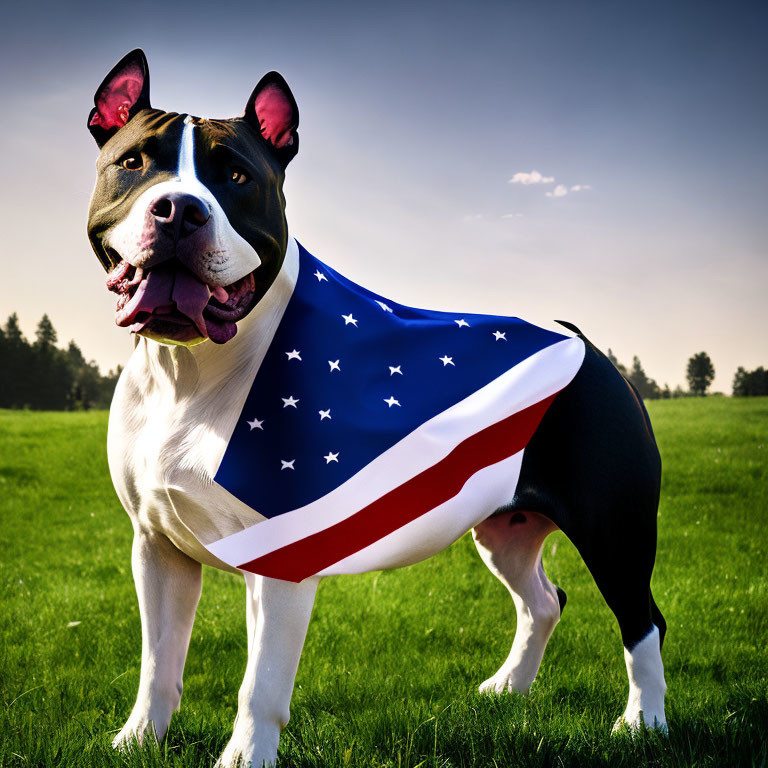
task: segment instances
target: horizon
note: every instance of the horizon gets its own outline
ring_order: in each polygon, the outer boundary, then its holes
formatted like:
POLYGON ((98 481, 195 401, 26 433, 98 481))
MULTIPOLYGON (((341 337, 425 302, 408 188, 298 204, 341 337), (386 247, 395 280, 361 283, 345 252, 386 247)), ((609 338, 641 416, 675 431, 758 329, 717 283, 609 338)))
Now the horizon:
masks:
POLYGON ((114 326, 114 305, 84 231, 97 149, 85 126, 95 89, 112 66, 130 49, 142 46, 149 60, 153 107, 199 115, 240 115, 254 84, 270 68, 284 73, 301 113, 299 154, 288 167, 285 186, 290 233, 315 255, 353 280, 401 303, 455 311, 514 315, 551 329, 558 318, 575 323, 604 353, 608 348, 629 368, 634 354, 660 386, 684 386, 687 358, 703 349, 711 356, 717 374, 711 390, 730 394, 735 369, 768 366, 765 180, 768 162, 762 134, 768 112, 763 73, 768 70, 768 8, 758 3, 609 4, 583 3, 390 6, 370 9, 344 2, 325 7, 299 3, 286 9, 223 1, 215 17, 194 1, 181 10, 140 2, 130 20, 146 15, 154 21, 134 31, 121 11, 91 2, 16 7, 0 34, 3 71, 23 73, 2 83, 6 140, 2 148, 5 183, 0 193, 5 222, 0 323, 15 311, 29 340, 44 312, 49 315, 64 347, 71 338, 105 372, 127 361, 132 345, 128 333, 114 326))

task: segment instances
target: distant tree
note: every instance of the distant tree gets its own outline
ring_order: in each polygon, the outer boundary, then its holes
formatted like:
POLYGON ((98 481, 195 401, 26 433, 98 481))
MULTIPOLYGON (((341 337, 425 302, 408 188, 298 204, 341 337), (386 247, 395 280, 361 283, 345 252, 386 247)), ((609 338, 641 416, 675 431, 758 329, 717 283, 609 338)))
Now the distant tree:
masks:
POLYGON ((692 394, 703 396, 705 395, 715 376, 715 370, 712 362, 707 353, 702 351, 694 355, 688 360, 686 376, 689 384, 689 388, 692 394))
POLYGON ((86 363, 85 359, 79 347, 74 340, 70 340, 66 353, 67 357, 72 365, 76 368, 85 365, 86 363))
POLYGON ((632 369, 628 370, 616 357, 609 347, 606 354, 607 358, 614 366, 626 379, 632 383, 642 399, 657 399, 663 396, 662 390, 654 380, 647 376, 638 357, 634 355, 632 369))
POLYGON ((86 410, 94 408, 109 408, 117 379, 122 369, 118 366, 117 373, 111 371, 107 376, 101 376, 97 364, 93 361, 87 362, 77 344, 72 339, 65 353, 73 375, 73 388, 71 394, 72 405, 75 409, 86 410))
POLYGON ((621 374, 626 378, 628 378, 628 372, 626 368, 616 357, 610 348, 608 347, 606 355, 608 359, 621 374))
POLYGON ((748 371, 739 366, 734 377, 732 393, 734 397, 755 396, 763 396, 768 395, 768 371, 761 366, 753 371, 748 371))
POLYGON ((0 350, 0 407, 13 408, 22 408, 30 405, 29 390, 34 378, 34 370, 32 349, 25 338, 20 328, 17 313, 8 316, 3 332, 0 350))
POLYGON ((656 382, 647 376, 640 361, 640 359, 636 354, 632 359, 632 369, 629 373, 629 379, 635 386, 643 400, 655 400, 661 397, 661 390, 656 382))
POLYGON ((21 343, 26 344, 26 341, 20 328, 17 313, 13 312, 7 319, 4 331, 5 338, 10 343, 21 343))
POLYGON ((57 334, 48 315, 44 314, 37 327, 36 334, 36 340, 35 344, 37 348, 48 350, 55 347, 57 340, 57 334))
POLYGON ((632 368, 627 378, 635 387, 640 395, 644 399, 657 399, 661 397, 661 391, 657 383, 652 379, 647 376, 638 357, 634 355, 633 360, 632 368))
POLYGON ((673 395, 668 383, 666 383, 661 391, 661 399, 671 399, 673 395))
POLYGON ((28 401, 31 407, 38 409, 53 410, 65 410, 71 408, 71 396, 74 374, 66 353, 56 347, 57 333, 48 315, 44 314, 36 328, 36 340, 33 346, 32 369, 33 377, 28 386, 28 401))

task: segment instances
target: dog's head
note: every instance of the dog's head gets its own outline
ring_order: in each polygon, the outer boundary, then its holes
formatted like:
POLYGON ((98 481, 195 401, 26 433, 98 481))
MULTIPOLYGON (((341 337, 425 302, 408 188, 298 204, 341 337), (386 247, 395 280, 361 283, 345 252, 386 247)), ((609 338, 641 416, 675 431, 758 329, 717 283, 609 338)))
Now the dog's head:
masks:
POLYGON ((251 94, 242 117, 212 121, 152 108, 149 99, 149 69, 143 52, 137 49, 124 57, 98 87, 87 125, 101 150, 88 219, 88 237, 107 273, 107 288, 117 294, 116 324, 161 342, 191 345, 208 338, 221 344, 235 336, 238 322, 258 303, 280 270, 288 239, 282 188, 285 168, 298 150, 298 107, 284 79, 274 71, 264 76, 251 94))

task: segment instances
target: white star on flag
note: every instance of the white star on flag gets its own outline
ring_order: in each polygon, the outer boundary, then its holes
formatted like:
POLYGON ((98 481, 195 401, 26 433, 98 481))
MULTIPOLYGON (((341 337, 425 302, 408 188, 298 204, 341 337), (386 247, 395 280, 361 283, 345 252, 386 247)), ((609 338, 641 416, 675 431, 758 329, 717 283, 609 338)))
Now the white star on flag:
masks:
POLYGON ((496 340, 502 340, 507 341, 505 332, 495 331, 494 330, 493 334, 496 340))
POLYGON ((281 398, 283 402, 283 408, 287 407, 291 407, 296 408, 299 401, 299 399, 295 399, 292 395, 287 398, 281 398))
POLYGON ((327 281, 327 279, 325 275, 318 269, 313 275, 317 278, 318 282, 327 281))
POLYGON ((328 361, 330 367, 330 371, 329 372, 336 370, 340 372, 340 360, 332 361, 328 361))
POLYGON ((339 452, 333 453, 329 451, 329 453, 323 457, 326 461, 327 464, 331 462, 335 462, 338 463, 338 460, 339 452))
POLYGON ((296 459, 293 459, 289 461, 283 460, 281 460, 281 471, 287 469, 295 470, 294 464, 295 460, 296 459))
POLYGON ((450 365, 455 367, 455 365, 452 359, 452 357, 444 356, 439 358, 442 362, 444 366, 450 365))
POLYGON ((402 375, 403 375, 401 368, 401 364, 397 366, 389 366, 390 376, 396 374, 396 373, 402 375))
POLYGON ((392 310, 387 304, 382 301, 376 299, 376 303, 386 312, 392 312, 392 310))
POLYGON ((357 319, 355 319, 351 313, 347 315, 342 314, 342 316, 345 322, 345 325, 352 324, 356 327, 357 327, 357 319))
POLYGON ((326 409, 328 410, 320 410, 318 411, 320 418, 321 421, 325 419, 331 419, 331 413, 330 409, 326 409))
POLYGON ((454 320, 454 321, 458 326, 459 327, 469 327, 469 323, 464 319, 460 319, 454 320))
POLYGON ((254 429, 259 429, 263 431, 263 420, 259 420, 255 417, 253 421, 247 421, 251 431, 254 429))
POLYGON ((389 408, 390 408, 394 405, 400 406, 400 405, 399 401, 392 396, 388 398, 383 399, 385 400, 383 401, 387 403, 389 408))
POLYGON ((294 349, 294 350, 285 353, 287 356, 288 360, 295 359, 296 359, 300 361, 303 359, 300 357, 300 353, 298 350, 294 349))

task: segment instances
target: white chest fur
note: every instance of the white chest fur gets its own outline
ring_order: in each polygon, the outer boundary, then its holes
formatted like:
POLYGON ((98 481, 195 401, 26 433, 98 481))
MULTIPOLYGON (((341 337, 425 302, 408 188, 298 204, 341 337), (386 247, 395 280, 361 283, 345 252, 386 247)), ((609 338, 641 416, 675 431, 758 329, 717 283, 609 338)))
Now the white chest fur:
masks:
POLYGON ((117 494, 135 526, 160 530, 180 549, 197 561, 234 571, 212 555, 200 543, 219 538, 226 532, 256 523, 264 519, 213 481, 250 387, 291 296, 298 274, 298 245, 290 238, 284 262, 277 278, 256 308, 239 324, 237 336, 221 347, 208 341, 193 348, 163 345, 141 337, 119 381, 110 412, 108 442, 109 467, 117 494))

